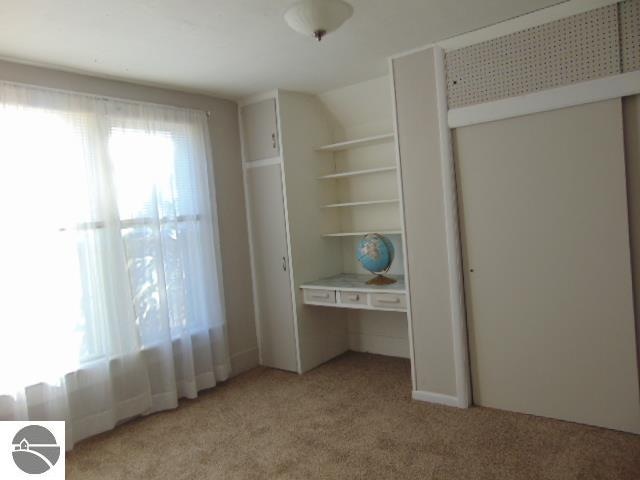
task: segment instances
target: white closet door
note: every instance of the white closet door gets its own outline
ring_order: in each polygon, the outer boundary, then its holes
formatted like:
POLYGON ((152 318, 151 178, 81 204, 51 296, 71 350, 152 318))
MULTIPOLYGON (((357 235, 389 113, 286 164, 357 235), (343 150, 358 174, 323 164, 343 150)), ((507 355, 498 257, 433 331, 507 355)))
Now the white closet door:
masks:
POLYGON ((621 108, 619 99, 456 129, 455 140, 462 219, 470 351, 474 403, 482 405, 640 433, 640 408, 631 276, 621 108))
POLYGON ((277 164, 268 166, 249 168, 246 175, 249 198, 254 275, 256 286, 260 350, 263 365, 286 370, 297 371, 297 362, 291 285, 290 281, 281 171, 281 166, 277 164))

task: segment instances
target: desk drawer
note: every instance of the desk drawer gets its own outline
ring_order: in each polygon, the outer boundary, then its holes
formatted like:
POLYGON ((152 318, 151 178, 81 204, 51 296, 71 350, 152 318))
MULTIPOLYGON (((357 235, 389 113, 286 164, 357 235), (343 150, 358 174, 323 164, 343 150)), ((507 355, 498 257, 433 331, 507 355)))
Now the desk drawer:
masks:
POLYGON ((334 290, 314 289, 304 289, 304 299, 305 303, 317 303, 336 304, 336 293, 334 290))
POLYGON ((349 305, 368 305, 368 294, 360 292, 338 292, 339 298, 339 303, 349 305))
POLYGON ((371 305, 378 308, 397 309, 406 309, 406 297, 404 293, 371 293, 371 305))

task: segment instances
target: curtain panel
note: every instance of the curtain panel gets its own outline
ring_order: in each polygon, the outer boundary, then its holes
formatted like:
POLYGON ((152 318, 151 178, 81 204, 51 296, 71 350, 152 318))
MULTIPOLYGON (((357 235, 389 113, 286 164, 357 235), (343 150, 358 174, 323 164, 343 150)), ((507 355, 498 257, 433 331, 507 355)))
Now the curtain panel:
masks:
POLYGON ((0 82, 0 416, 0 420, 66 420, 68 448, 83 438, 108 430, 124 419, 176 407, 179 397, 195 398, 199 390, 212 387, 230 374, 225 321, 207 119, 204 112, 97 97, 0 82))

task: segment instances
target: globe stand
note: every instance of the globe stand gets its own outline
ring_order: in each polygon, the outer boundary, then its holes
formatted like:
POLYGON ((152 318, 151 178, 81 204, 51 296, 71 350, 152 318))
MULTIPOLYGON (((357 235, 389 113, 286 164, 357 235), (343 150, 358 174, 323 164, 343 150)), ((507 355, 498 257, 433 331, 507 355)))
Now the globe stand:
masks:
POLYGON ((371 285, 379 285, 377 286, 393 284, 397 282, 397 280, 380 274, 377 274, 375 277, 367 281, 366 284, 371 285))

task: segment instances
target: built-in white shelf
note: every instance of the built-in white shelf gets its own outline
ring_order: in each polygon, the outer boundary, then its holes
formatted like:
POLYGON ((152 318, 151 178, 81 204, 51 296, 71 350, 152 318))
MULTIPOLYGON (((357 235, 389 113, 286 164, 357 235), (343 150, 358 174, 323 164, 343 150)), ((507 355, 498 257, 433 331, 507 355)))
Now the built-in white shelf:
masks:
POLYGON ((368 169, 354 171, 348 172, 344 172, 326 175, 317 178, 320 180, 342 178, 360 175, 372 174, 385 172, 394 171, 398 168, 394 166, 392 167, 384 167, 368 169))
POLYGON ((352 140, 321 146, 316 148, 316 151, 337 151, 360 147, 390 141, 394 139, 394 134, 392 133, 378 135, 352 140))
POLYGON ((375 277, 373 274, 362 274, 342 273, 334 276, 308 282, 299 287, 304 289, 335 290, 351 292, 357 291, 360 292, 377 293, 382 292, 406 293, 406 286, 404 280, 404 275, 385 274, 385 276, 395 279, 396 283, 381 285, 370 285, 366 282, 375 277))
POLYGON ((323 234, 323 237, 340 237, 359 236, 363 236, 369 233, 377 233, 383 235, 392 235, 396 234, 401 235, 403 231, 399 230, 377 230, 373 229, 368 231, 362 232, 340 232, 323 234))
POLYGON ((337 208, 352 207, 372 205, 377 205, 398 203, 400 199, 388 199, 386 200, 381 200, 363 201, 342 203, 330 204, 322 206, 322 208, 337 208))

